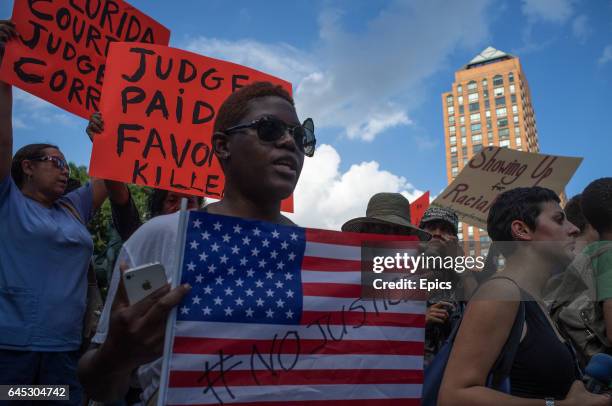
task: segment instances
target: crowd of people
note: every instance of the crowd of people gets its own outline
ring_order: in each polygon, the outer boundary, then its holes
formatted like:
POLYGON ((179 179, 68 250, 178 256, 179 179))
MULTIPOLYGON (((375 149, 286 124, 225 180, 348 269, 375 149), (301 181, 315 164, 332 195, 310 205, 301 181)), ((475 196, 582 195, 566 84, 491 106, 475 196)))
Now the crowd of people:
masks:
MULTIPOLYGON (((102 402, 126 402, 127 394, 136 391, 142 402, 153 405, 159 388, 165 327, 168 314, 192 288, 184 284, 173 289, 168 284, 134 305, 129 303, 121 276, 126 269, 159 261, 168 273, 177 266, 178 194, 155 190, 151 200, 151 219, 143 223, 125 184, 97 179, 66 192, 70 177, 68 162, 58 147, 50 144, 27 144, 13 155, 12 86, 0 81, 0 330, 0 384, 61 384, 70 386, 70 403, 77 405, 89 399, 102 402), (86 224, 107 197, 112 205, 113 220, 123 244, 110 279, 108 294, 90 346, 83 348, 83 327, 87 320, 88 278, 93 246, 86 224)), ((425 380, 437 387, 437 405, 550 405, 583 406, 612 405, 610 395, 589 393, 581 381, 582 369, 594 352, 612 353, 612 248, 606 241, 612 241, 612 178, 596 179, 562 209, 558 195, 543 187, 516 188, 500 194, 488 212, 487 231, 497 249, 490 248, 485 268, 477 273, 446 273, 456 288, 451 292, 436 292, 429 298, 426 315, 425 380), (596 293, 586 329, 592 329, 591 340, 576 339, 570 325, 564 322, 563 309, 572 309, 572 297, 557 294, 568 283, 575 258, 589 257, 590 277, 596 293), (509 338, 517 327, 520 333, 507 375, 500 380, 511 382, 509 388, 500 389, 498 376, 489 379, 498 359, 506 356, 509 338), (442 353, 449 354, 440 376, 428 375, 428 367, 439 363, 442 353), (497 269, 497 255, 504 256, 503 269, 497 269)), ((316 142, 312 120, 300 121, 292 97, 279 86, 260 81, 239 89, 225 100, 215 119, 211 146, 225 176, 224 196, 219 201, 204 205, 201 199, 188 197, 190 209, 287 225, 295 224, 281 213, 281 201, 294 192, 305 158, 314 155, 316 142)), ((458 240, 458 215, 447 209, 432 207, 426 211, 418 227, 411 225, 409 202, 399 193, 378 193, 370 199, 365 217, 347 221, 342 231, 414 236, 429 255, 465 255, 458 240)), ((103 130, 103 118, 95 113, 86 131, 91 139, 103 130)), ((0 23, 0 45, 17 34, 9 21, 0 23)))

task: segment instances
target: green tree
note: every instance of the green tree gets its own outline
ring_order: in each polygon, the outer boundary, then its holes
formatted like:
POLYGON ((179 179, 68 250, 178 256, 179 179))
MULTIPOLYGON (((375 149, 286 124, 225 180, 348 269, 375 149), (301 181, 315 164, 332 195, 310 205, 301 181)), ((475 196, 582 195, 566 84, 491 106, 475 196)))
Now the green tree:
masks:
MULTIPOLYGON (((114 264, 112 263, 117 254, 121 244, 119 237, 113 227, 112 217, 110 204, 108 198, 94 216, 88 225, 94 244, 94 262, 99 282, 104 292, 109 282, 110 270, 114 264)), ((142 219, 148 218, 148 198, 151 188, 134 185, 129 185, 128 187, 142 219)), ((83 185, 89 182, 90 178, 86 166, 78 166, 70 161, 70 177, 78 181, 83 185)))

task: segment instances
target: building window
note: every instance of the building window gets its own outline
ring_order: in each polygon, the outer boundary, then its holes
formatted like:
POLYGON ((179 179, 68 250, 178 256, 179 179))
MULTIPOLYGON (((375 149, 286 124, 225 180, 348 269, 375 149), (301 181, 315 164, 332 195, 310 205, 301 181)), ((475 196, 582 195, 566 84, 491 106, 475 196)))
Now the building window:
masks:
POLYGON ((504 88, 502 87, 496 87, 498 88, 494 88, 494 95, 495 97, 504 96, 504 88))
POLYGON ((459 119, 460 124, 465 124, 465 118, 464 116, 460 116, 459 119))
POLYGON ((451 175, 454 177, 456 177, 458 173, 458 168, 456 167, 452 167, 451 171, 451 175))
POLYGON ((464 107, 463 105, 459 105, 459 114, 464 114, 464 107))
POLYGON ((447 106, 447 111, 448 115, 454 115, 454 108, 453 106, 449 106, 448 108, 447 106))
POLYGON ((509 137, 509 128, 503 128, 498 130, 498 135, 499 136, 501 140, 501 138, 505 138, 509 137))
POLYGON ((485 117, 490 118, 491 116, 491 112, 490 110, 486 110, 485 113, 485 117))
POLYGON ((475 103, 470 103, 469 106, 469 110, 470 112, 474 112, 479 111, 479 103, 477 102, 475 103))
POLYGON ((519 119, 520 118, 516 115, 514 116, 513 117, 513 121, 515 125, 518 125, 519 119))
POLYGON ((482 149, 482 144, 475 144, 477 145, 473 145, 473 153, 475 154, 481 151, 482 149))
POLYGON ((453 104, 453 97, 454 96, 450 95, 449 96, 448 95, 446 99, 447 105, 448 106, 452 106, 453 104))
POLYGON ((492 145, 493 143, 493 132, 489 132, 488 131, 487 136, 488 145, 492 145))
POLYGON ((457 97, 458 105, 463 105, 463 96, 459 96, 457 97))
POLYGON ((480 113, 474 113, 470 115, 470 121, 473 123, 480 122, 481 118, 481 117, 480 113))
POLYGON ((499 128, 506 127, 507 127, 508 123, 508 122, 507 118, 501 118, 497 120, 497 125, 499 128))
POLYGON ((460 128, 460 132, 462 136, 465 136, 466 132, 466 130, 465 126, 461 126, 460 128))
POLYGON ((502 147, 509 147, 510 145, 510 140, 501 140, 499 144, 501 148, 502 147))
POLYGON ((487 118, 486 122, 487 128, 487 130, 491 130, 492 128, 492 123, 490 118, 487 118))
POLYGON ((479 97, 478 93, 472 93, 468 94, 468 102, 471 103, 478 102, 479 98, 479 97))
POLYGON ((499 117, 506 117, 507 115, 507 110, 504 106, 503 108, 497 108, 496 111, 496 116, 499 117))
POLYGON ((511 101, 513 104, 517 102, 516 101, 517 99, 515 94, 512 94, 511 97, 511 101))
POLYGON ((472 144, 481 144, 482 142, 482 135, 480 134, 476 134, 478 135, 474 135, 470 138, 472 138, 472 144))
POLYGON ((471 132, 473 133, 482 131, 481 130, 481 124, 479 123, 475 123, 477 124, 471 124, 471 132))
POLYGON ((463 146, 461 152, 462 152, 462 156, 467 156, 467 146, 463 146))
POLYGON ((495 105, 498 106, 504 106, 506 105, 506 101, 504 96, 500 96, 502 97, 496 97, 495 100, 495 105))
POLYGON ((455 124, 455 116, 453 115, 454 116, 449 116, 448 119, 448 123, 451 124, 455 124))
POLYGON ((450 145, 455 145, 456 143, 456 136, 451 136, 450 135, 449 140, 450 145))
POLYGON ((521 127, 515 127, 514 130, 515 136, 519 137, 521 133, 520 128, 521 127))
POLYGON ((508 79, 510 83, 514 83, 514 76, 512 72, 511 71, 508 75, 508 79))
POLYGON ((470 81, 467 86, 468 92, 476 92, 477 90, 477 83, 474 81, 470 81))
POLYGON ((457 87, 457 93, 460 94, 462 93, 462 87, 463 86, 459 85, 457 87))
POLYGON ((493 85, 494 87, 503 86, 503 77, 500 75, 495 75, 493 79, 493 85))
POLYGON ((486 78, 482 80, 482 87, 485 88, 487 87, 488 83, 487 79, 486 78))
POLYGON ((515 86, 516 85, 512 84, 510 86, 509 84, 509 89, 511 94, 515 94, 515 86))
POLYGON ((463 136, 461 138, 461 145, 466 145, 467 141, 466 142, 466 138, 467 137, 463 136))
POLYGON ((457 151, 457 147, 455 146, 451 146, 450 148, 450 152, 452 153, 456 153, 457 151))
POLYGON ((453 126, 449 126, 449 134, 455 134, 456 132, 456 128, 453 124, 453 126))
POLYGON ((489 109, 490 107, 490 103, 489 99, 487 99, 484 101, 484 105, 485 109, 489 109))
POLYGON ((516 104, 512 106, 512 110, 513 114, 517 114, 518 112, 518 108, 516 104))
POLYGON ((522 144, 522 139, 519 137, 518 136, 515 140, 515 144, 518 146, 521 146, 522 144))

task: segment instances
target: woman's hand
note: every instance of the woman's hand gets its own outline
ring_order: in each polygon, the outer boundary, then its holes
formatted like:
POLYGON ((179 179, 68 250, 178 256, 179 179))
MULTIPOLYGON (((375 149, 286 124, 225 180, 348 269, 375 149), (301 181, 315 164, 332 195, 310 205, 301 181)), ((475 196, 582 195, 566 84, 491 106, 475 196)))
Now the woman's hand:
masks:
POLYGON ((100 134, 104 129, 104 122, 102 116, 100 112, 96 112, 91 115, 86 131, 86 132, 92 142, 94 138, 95 134, 100 134))
POLYGON ((17 32, 15 28, 15 24, 9 20, 0 20, 0 49, 4 48, 4 47, 8 41, 17 37, 17 32))
POLYGON ((612 406, 612 397, 609 395, 604 395, 594 394, 587 391, 582 381, 577 380, 573 384, 564 400, 557 402, 559 406, 612 406))

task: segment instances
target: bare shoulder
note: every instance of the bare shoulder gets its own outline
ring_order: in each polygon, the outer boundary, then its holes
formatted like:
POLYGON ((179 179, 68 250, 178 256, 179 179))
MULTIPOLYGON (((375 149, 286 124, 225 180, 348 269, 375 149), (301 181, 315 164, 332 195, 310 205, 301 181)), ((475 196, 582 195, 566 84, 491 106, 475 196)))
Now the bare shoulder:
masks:
POLYGON ((494 277, 482 283, 474 294, 471 300, 480 301, 521 301, 521 292, 516 282, 506 277, 494 277))

